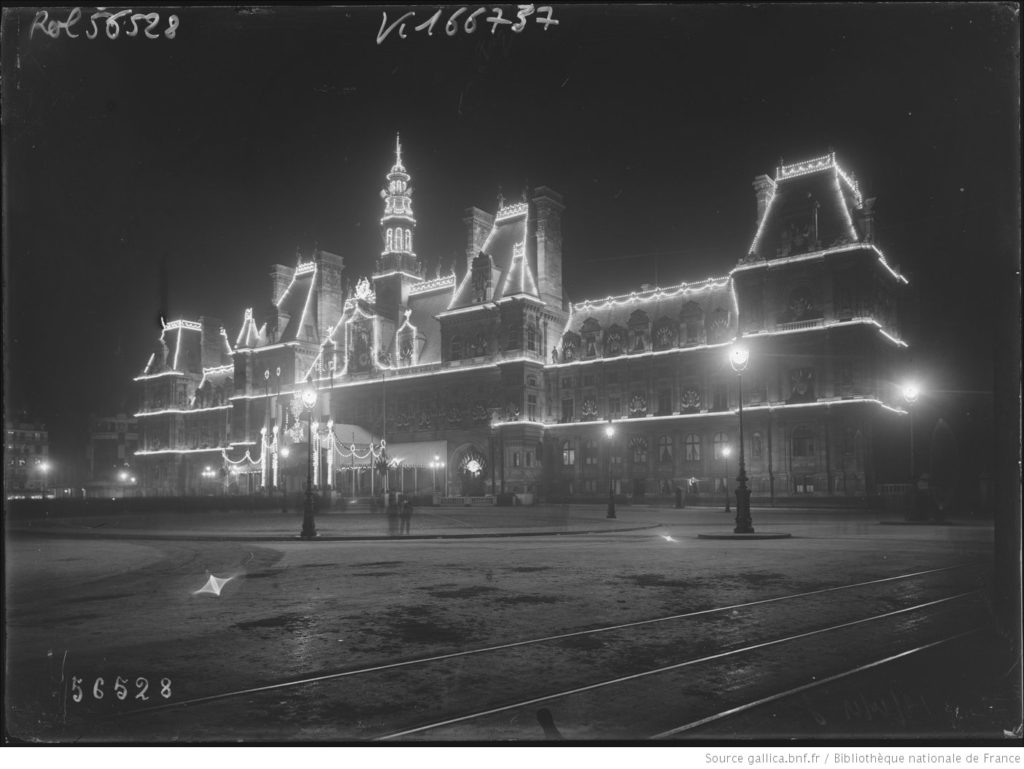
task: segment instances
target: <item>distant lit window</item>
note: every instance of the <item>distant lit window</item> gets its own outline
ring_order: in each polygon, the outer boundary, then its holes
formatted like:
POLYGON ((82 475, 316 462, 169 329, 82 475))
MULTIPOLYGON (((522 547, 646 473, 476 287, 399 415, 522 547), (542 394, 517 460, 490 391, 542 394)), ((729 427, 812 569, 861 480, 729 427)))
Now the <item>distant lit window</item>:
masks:
POLYGON ((673 456, 672 452, 673 448, 672 438, 668 435, 663 435, 658 438, 658 452, 659 462, 664 463, 671 463, 673 456))
POLYGON ((571 441, 564 441, 561 448, 562 460, 562 465, 566 467, 570 467, 575 465, 575 450, 571 441))
POLYGON ((646 464, 648 455, 648 444, 646 438, 640 436, 636 436, 630 442, 630 447, 632 450, 632 459, 633 463, 639 465, 646 464))
POLYGON ((685 436, 684 444, 685 448, 685 458, 687 462, 698 462, 701 458, 701 445, 700 438, 697 434, 691 433, 685 436))
POLYGON ((713 437, 713 456, 715 460, 721 460, 725 459, 725 450, 727 447, 727 438, 725 434, 720 432, 715 434, 713 437))

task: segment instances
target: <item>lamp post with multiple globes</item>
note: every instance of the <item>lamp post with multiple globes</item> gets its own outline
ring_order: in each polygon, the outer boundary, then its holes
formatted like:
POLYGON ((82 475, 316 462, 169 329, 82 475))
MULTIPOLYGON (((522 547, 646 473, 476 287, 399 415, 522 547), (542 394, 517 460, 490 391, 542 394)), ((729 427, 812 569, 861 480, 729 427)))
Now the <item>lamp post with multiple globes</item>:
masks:
POLYGON ((739 472, 737 477, 736 500, 736 525, 733 533, 740 534, 754 533, 750 512, 750 491, 747 485, 747 478, 745 466, 743 431, 743 412, 742 373, 747 367, 749 360, 749 351, 742 343, 737 343, 730 350, 729 357, 731 366, 738 376, 739 426, 739 472))
POLYGON ((910 512, 912 518, 916 512, 917 486, 914 435, 914 405, 920 395, 920 387, 914 382, 907 382, 901 388, 901 394, 907 405, 907 410, 910 417, 909 429, 910 463, 910 512))
POLYGON ((307 482, 303 510, 303 522, 300 537, 304 539, 311 539, 317 536, 314 517, 314 507, 315 503, 312 480, 313 445, 312 436, 313 410, 317 401, 317 393, 307 379, 307 384, 300 395, 303 406, 307 411, 308 427, 307 433, 308 443, 307 482))
POLYGON ((436 493, 438 489, 436 481, 436 473, 437 469, 445 469, 444 487, 445 485, 443 497, 447 497, 447 475, 446 464, 440 460, 439 456, 436 454, 430 464, 432 471, 432 483, 434 492, 436 493))

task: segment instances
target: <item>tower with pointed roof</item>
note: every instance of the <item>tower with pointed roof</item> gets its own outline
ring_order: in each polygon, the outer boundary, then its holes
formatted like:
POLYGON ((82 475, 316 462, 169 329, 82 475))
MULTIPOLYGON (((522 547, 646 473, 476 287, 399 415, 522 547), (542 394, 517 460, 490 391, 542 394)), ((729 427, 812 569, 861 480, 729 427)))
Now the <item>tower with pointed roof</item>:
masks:
POLYGON ((384 202, 384 212, 380 221, 383 249, 377 259, 373 280, 379 311, 393 321, 397 321, 407 300, 409 287, 422 280, 422 265, 414 250, 413 240, 416 227, 416 221, 412 208, 413 189, 410 185, 411 178, 403 164, 400 135, 396 133, 395 146, 395 161, 386 177, 386 185, 379 193, 384 202))

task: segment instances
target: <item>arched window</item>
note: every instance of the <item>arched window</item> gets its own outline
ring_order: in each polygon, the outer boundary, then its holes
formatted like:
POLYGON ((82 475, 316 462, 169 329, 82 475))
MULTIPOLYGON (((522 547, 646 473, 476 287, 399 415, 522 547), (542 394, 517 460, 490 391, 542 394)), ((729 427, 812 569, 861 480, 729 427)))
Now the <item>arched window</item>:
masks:
POLYGON ((463 348, 462 341, 460 336, 454 336, 450 343, 450 360, 460 360, 462 357, 463 348))
POLYGON ((713 456, 715 460, 725 460, 725 453, 724 451, 727 447, 727 437, 724 433, 718 432, 713 437, 713 456))
POLYGON ((658 439, 658 452, 659 462, 664 463, 671 463, 673 455, 672 456, 673 446, 671 435, 661 435, 658 439))
POLYGON ((701 444, 699 436, 693 433, 685 435, 684 446, 685 444, 685 458, 687 462, 699 462, 701 458, 701 444))
POLYGON ((697 344, 702 341, 704 321, 703 311, 701 307, 694 302, 689 302, 684 307, 682 311, 682 319, 685 326, 685 340, 687 344, 697 344))
POLYGON ((792 436, 792 457, 814 457, 814 441, 813 434, 809 428, 801 426, 794 429, 792 436))
POLYGON ((405 250, 411 251, 412 245, 411 230, 407 229, 405 231, 405 250))
POLYGON ((572 442, 567 440, 562 443, 561 447, 562 461, 562 465, 566 467, 574 466, 575 462, 575 450, 572 442))
POLYGON ((393 231, 390 227, 386 232, 386 250, 391 251, 393 247, 393 231))

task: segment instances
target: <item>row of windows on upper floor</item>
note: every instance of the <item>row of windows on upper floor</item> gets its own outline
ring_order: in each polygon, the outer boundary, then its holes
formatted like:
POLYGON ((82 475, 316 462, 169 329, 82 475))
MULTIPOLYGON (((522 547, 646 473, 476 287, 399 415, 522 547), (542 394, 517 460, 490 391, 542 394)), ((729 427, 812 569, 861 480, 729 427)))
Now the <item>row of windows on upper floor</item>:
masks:
POLYGON ((394 228, 387 228, 385 235, 385 249, 388 251, 412 251, 412 234, 410 229, 394 228))
POLYGON ((615 325, 603 330, 595 319, 589 318, 584 322, 579 333, 571 331, 563 335, 560 355, 552 356, 557 360, 568 361, 642 353, 652 350, 665 350, 681 346, 694 346, 728 341, 732 336, 732 325, 730 313, 719 309, 712 313, 709 322, 705 324, 703 312, 695 304, 695 308, 678 321, 665 317, 659 320, 652 328, 645 322, 641 324, 631 321, 628 329, 615 325))
MULTIPOLYGON (((650 443, 648 437, 643 435, 634 435, 625 439, 625 448, 622 439, 614 439, 603 444, 595 439, 565 439, 559 443, 559 459, 562 467, 576 467, 578 445, 583 467, 599 466, 601 454, 605 453, 605 464, 620 465, 628 458, 634 465, 647 465, 650 455, 650 443)), ((709 441, 711 449, 711 460, 725 462, 734 450, 733 439, 724 432, 716 432, 708 439, 695 431, 684 435, 681 442, 682 458, 684 462, 701 462, 705 458, 704 447, 709 441)), ((815 454, 815 434, 811 426, 799 425, 791 431, 789 439, 790 455, 795 458, 813 458, 815 454)), ((677 437, 670 434, 660 434, 654 440, 654 458, 656 462, 666 464, 674 461, 677 447, 677 437)), ((746 455, 756 461, 764 458, 765 443, 761 433, 756 431, 749 436, 746 455)), ((860 433, 849 428, 844 434, 841 450, 844 454, 853 454, 859 447, 860 433)))
MULTIPOLYGON (((474 358, 489 354, 489 347, 487 336, 482 332, 478 332, 472 338, 459 335, 453 336, 449 342, 449 360, 457 361, 466 358, 474 358)), ((541 354, 539 329, 529 324, 524 330, 518 326, 511 327, 507 330, 504 340, 505 345, 504 349, 508 351, 521 350, 541 354)))
POLYGON ((9 443, 7 446, 7 452, 16 455, 43 454, 47 447, 42 444, 33 444, 27 445, 21 444, 9 443))
POLYGON ((43 441, 47 440, 48 433, 44 432, 33 432, 17 430, 7 430, 8 441, 13 437, 17 441, 43 441))
MULTIPOLYGON (((690 414, 705 411, 724 411, 729 409, 729 386, 725 381, 712 383, 709 400, 696 384, 684 384, 679 391, 678 404, 674 401, 672 387, 663 387, 656 390, 653 404, 649 403, 646 390, 633 389, 626 396, 617 393, 606 395, 606 410, 604 414, 600 414, 598 394, 594 393, 582 395, 578 416, 576 410, 577 397, 563 397, 560 402, 559 423, 573 422, 577 417, 587 422, 603 418, 617 419, 627 416, 633 418, 655 415, 690 414)), ((785 403, 803 403, 816 401, 815 372, 812 367, 801 367, 789 370, 789 390, 785 403)), ((767 391, 764 379, 757 379, 744 388, 743 397, 746 404, 758 405, 767 401, 767 391)), ((841 385, 840 394, 844 392, 841 385)))

